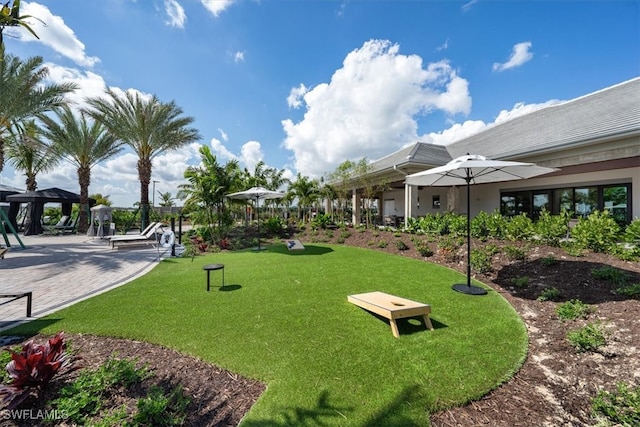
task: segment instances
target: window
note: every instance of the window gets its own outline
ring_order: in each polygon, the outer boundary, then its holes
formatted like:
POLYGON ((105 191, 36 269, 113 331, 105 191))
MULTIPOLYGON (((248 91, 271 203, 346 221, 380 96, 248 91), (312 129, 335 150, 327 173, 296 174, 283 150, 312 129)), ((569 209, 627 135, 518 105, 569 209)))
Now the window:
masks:
POLYGON ((631 222, 631 184, 616 184, 616 185, 564 188, 549 190, 521 191, 511 191, 501 193, 500 206, 501 213, 506 216, 513 216, 524 213, 536 220, 541 212, 544 208, 554 214, 558 214, 563 211, 571 212, 574 217, 586 217, 596 210, 608 210, 619 224, 625 225, 631 222))

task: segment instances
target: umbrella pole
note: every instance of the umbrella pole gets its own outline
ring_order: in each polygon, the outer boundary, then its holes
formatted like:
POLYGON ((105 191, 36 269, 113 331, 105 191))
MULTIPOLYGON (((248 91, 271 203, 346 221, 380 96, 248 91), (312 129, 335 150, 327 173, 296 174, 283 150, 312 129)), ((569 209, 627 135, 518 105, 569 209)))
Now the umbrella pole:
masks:
POLYGON ((261 241, 260 228, 259 209, 259 197, 256 197, 256 208, 257 222, 258 242, 258 251, 262 250, 261 249, 261 241))
POLYGON ((487 294, 487 291, 483 288, 471 285, 471 228, 470 223, 471 219, 470 214, 470 185, 471 177, 469 168, 467 168, 465 182, 466 180, 467 202, 467 279, 466 284, 455 284, 451 287, 458 292, 473 295, 482 295, 487 294))

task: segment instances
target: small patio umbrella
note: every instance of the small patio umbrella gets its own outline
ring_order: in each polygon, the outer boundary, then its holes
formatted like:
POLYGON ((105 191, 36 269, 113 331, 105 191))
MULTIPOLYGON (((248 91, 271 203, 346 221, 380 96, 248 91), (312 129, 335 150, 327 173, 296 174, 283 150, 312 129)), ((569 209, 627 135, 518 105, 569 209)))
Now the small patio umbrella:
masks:
POLYGON ((485 289, 471 285, 471 268, 470 264, 471 246, 470 217, 470 184, 490 183, 524 179, 557 171, 559 169, 543 167, 531 163, 491 160, 479 155, 467 155, 452 160, 445 165, 406 176, 405 181, 409 185, 430 186, 452 186, 466 183, 467 195, 467 284, 454 284, 453 289, 460 292, 475 295, 482 295, 487 293, 485 289))
POLYGON ((281 198, 285 196, 285 194, 280 192, 269 190, 262 187, 253 187, 249 189, 244 191, 228 194, 226 197, 234 199, 255 200, 256 204, 257 213, 258 235, 258 250, 261 250, 260 235, 260 231, 259 208, 258 210, 260 200, 267 200, 281 198))

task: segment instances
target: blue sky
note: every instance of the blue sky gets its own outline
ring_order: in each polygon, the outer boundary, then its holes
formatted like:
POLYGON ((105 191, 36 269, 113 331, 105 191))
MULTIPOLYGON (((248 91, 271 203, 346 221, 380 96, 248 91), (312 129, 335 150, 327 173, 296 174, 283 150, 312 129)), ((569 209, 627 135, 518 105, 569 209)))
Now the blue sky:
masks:
MULTIPOLYGON (((82 88, 71 97, 80 107, 84 97, 101 95, 104 86, 155 95, 163 102, 175 101, 194 121, 203 139, 198 143, 210 146, 221 164, 235 158, 251 170, 259 159, 293 177, 298 173, 316 178, 328 174, 345 160, 377 159, 415 141, 446 144, 528 111, 597 91, 640 75, 640 1, 447 1, 357 0, 353 1, 307 0, 41 0, 22 3, 22 14, 33 15, 45 22, 30 21, 40 40, 21 30, 5 29, 6 50, 23 59, 40 54, 48 65, 52 81, 74 80, 82 88)), ((90 192, 109 195, 115 206, 130 206, 140 199, 135 157, 129 150, 93 168, 90 192)), ((155 157, 152 179, 157 181, 155 190, 175 194, 186 166, 199 163, 198 144, 155 157)), ((64 162, 55 171, 38 176, 39 188, 58 187, 78 192, 76 172, 64 162)), ((1 184, 24 188, 24 177, 7 165, 0 176, 1 184)))

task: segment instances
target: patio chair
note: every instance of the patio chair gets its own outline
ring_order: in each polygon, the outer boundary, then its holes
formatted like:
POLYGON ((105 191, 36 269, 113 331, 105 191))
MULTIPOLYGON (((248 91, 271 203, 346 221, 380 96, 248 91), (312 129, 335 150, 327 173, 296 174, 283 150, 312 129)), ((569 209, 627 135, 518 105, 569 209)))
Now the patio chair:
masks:
POLYGON ((127 235, 111 236, 106 236, 111 243, 112 248, 114 248, 122 243, 127 244, 136 243, 151 243, 157 244, 157 234, 159 230, 162 230, 163 225, 161 222, 157 222, 150 225, 149 227, 145 228, 144 233, 138 234, 127 235))
POLYGON ((77 215, 72 219, 67 223, 67 224, 59 226, 55 226, 54 228, 64 233, 71 233, 75 232, 79 218, 79 215, 77 215))

